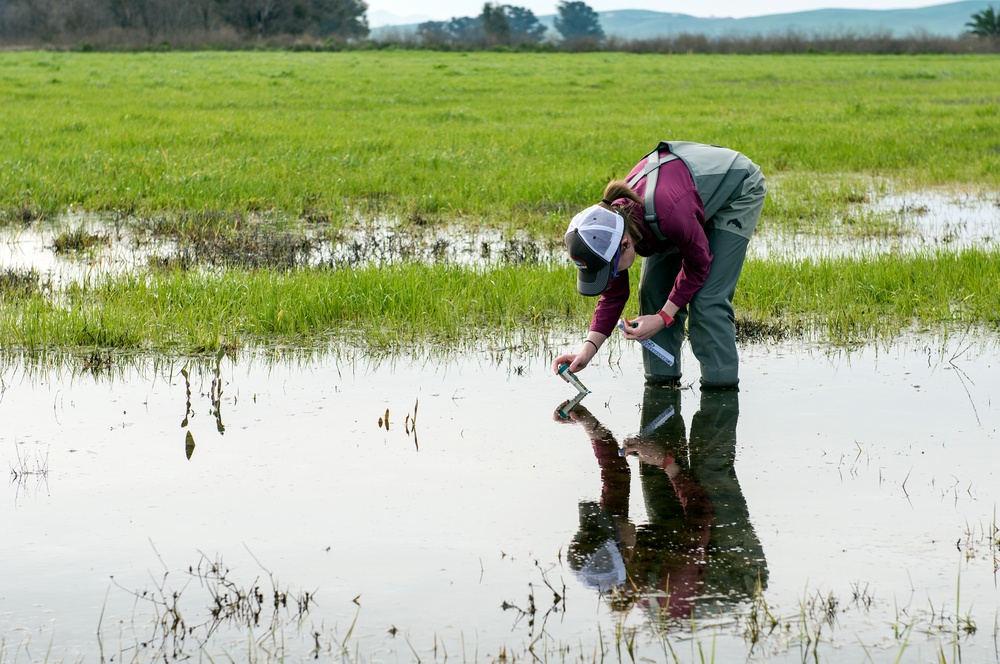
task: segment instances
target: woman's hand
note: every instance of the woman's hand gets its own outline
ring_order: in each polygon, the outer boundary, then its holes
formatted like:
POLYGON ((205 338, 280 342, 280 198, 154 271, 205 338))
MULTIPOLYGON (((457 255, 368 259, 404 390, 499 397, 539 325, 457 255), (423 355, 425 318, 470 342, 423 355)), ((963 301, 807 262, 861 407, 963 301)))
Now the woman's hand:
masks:
POLYGON ((622 332, 626 339, 634 341, 640 341, 649 339, 661 330, 665 328, 665 322, 656 314, 640 316, 630 319, 623 318, 625 326, 622 332))
MULTIPOLYGON (((641 341, 646 340, 668 326, 658 312, 653 314, 639 316, 631 320, 624 318, 625 327, 623 334, 627 340, 641 341)), ((680 308, 668 299, 661 310, 672 320, 676 316, 680 308)))
MULTIPOLYGON (((602 335, 598 335, 598 341, 596 342, 590 338, 584 341, 579 352, 574 354, 562 354, 553 361, 553 369, 554 373, 558 374, 560 365, 569 364, 569 371, 575 373, 587 367, 597 352, 599 345, 607 338, 602 335)), ((595 332, 590 334, 595 337, 595 332)))
POLYGON ((558 374, 560 366, 568 364, 571 372, 575 373, 581 370, 587 366, 591 358, 585 358, 582 353, 576 354, 565 354, 561 355, 555 359, 552 366, 554 373, 558 374))

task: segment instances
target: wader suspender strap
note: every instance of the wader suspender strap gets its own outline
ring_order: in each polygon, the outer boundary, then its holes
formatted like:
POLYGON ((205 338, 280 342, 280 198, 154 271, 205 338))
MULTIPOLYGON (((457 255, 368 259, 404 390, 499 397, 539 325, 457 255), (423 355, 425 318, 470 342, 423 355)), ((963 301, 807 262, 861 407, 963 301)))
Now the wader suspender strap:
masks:
POLYGON ((630 187, 634 187, 643 177, 647 177, 644 198, 645 220, 661 242, 666 239, 660 231, 656 216, 654 199, 658 176, 658 170, 662 165, 679 158, 675 153, 669 153, 660 159, 659 154, 659 147, 647 155, 647 161, 642 171, 636 174, 628 183, 630 187))

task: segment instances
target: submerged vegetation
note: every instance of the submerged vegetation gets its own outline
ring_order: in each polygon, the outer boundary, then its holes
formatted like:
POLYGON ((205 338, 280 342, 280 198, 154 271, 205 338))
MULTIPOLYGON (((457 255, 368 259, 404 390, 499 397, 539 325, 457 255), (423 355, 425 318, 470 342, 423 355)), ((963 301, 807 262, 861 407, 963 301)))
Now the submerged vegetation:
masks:
POLYGON ((0 303, 5 299, 13 299, 31 295, 38 292, 40 276, 34 268, 22 269, 6 268, 0 274, 0 303))
POLYGON ((54 251, 58 253, 85 252, 99 246, 109 244, 109 238, 101 234, 88 232, 82 228, 77 228, 60 233, 54 240, 53 245, 54 251))
MULTIPOLYGON (((315 592, 294 592, 283 588, 271 573, 266 571, 270 583, 266 585, 255 579, 250 584, 235 579, 233 571, 218 557, 211 559, 202 554, 197 563, 189 565, 179 586, 174 585, 173 578, 176 574, 165 568, 160 578, 154 577, 154 588, 131 589, 114 582, 118 590, 134 595, 138 614, 141 604, 150 607, 153 615, 149 622, 149 634, 135 634, 133 643, 119 646, 120 654, 129 654, 133 661, 150 661, 182 659, 192 653, 202 652, 217 634, 228 630, 245 633, 252 648, 266 652, 276 648, 283 651, 281 637, 285 628, 293 629, 302 624, 315 600, 315 592), (208 609, 201 613, 188 605, 189 599, 184 591, 191 583, 208 594, 202 598, 202 605, 208 604, 208 609)), ((98 629, 98 639, 103 653, 106 637, 103 624, 98 629)))

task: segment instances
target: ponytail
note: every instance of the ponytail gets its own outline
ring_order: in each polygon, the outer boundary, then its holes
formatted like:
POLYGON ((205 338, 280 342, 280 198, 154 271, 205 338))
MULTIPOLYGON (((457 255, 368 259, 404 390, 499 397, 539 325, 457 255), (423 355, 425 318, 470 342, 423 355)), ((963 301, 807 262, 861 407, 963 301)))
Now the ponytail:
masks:
POLYGON ((627 198, 638 204, 642 205, 642 201, 625 180, 612 180, 606 187, 602 202, 610 207, 612 201, 623 198, 627 198))
POLYGON ((626 231, 633 238, 637 240, 643 235, 640 229, 639 219, 635 216, 638 210, 643 210, 643 201, 625 180, 612 180, 607 185, 601 202, 603 206, 620 214, 624 218, 626 231), (638 208, 631 205, 612 205, 614 200, 626 199, 636 204, 638 208))

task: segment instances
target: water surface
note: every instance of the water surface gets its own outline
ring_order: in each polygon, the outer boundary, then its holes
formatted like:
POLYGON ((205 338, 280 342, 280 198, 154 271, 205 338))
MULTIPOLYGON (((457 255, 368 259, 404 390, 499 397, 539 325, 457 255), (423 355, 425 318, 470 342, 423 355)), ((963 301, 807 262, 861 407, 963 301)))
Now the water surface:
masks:
POLYGON ((447 359, 250 356, 188 364, 138 359, 97 377, 64 364, 8 359, 0 375, 0 452, 12 473, 0 500, 0 609, 1 661, 152 660, 157 653, 286 655, 290 662, 329 652, 353 661, 496 660, 503 656, 630 659, 626 646, 655 661, 694 661, 714 648, 716 660, 801 661, 806 655, 828 661, 925 661, 944 651, 949 661, 994 661, 997 656, 997 476, 1000 377, 994 341, 924 338, 847 351, 795 344, 747 347, 740 393, 702 394, 695 382, 679 392, 644 389, 639 353, 625 344, 580 375, 592 392, 564 419, 558 410, 576 391, 547 370, 545 357, 473 355, 447 359), (255 607, 230 598, 231 615, 213 616, 214 596, 258 590, 264 599, 255 607), (644 456, 616 454, 628 438, 644 456), (179 614, 187 631, 181 639, 168 623, 179 614), (764 608, 778 623, 768 632, 764 608), (274 590, 286 599, 275 611, 274 590))

